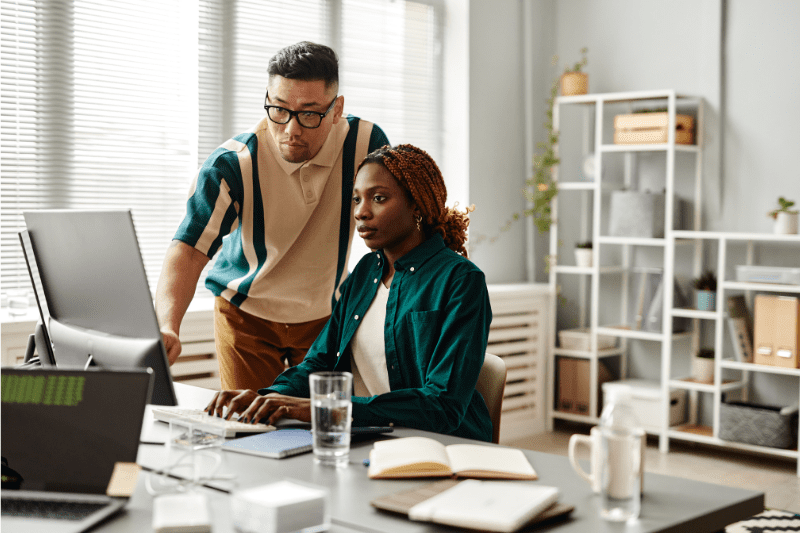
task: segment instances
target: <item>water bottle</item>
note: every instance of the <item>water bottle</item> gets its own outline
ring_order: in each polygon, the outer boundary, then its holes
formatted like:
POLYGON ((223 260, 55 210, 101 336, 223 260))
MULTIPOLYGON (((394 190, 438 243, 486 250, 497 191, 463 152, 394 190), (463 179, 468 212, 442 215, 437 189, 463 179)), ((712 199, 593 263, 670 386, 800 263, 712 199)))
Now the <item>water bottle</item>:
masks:
POLYGON ((642 460, 643 454, 644 432, 640 426, 633 411, 631 389, 623 384, 606 388, 606 404, 601 414, 600 425, 601 432, 600 453, 600 492, 601 496, 600 513, 603 519, 619 522, 638 519, 640 508, 642 460))

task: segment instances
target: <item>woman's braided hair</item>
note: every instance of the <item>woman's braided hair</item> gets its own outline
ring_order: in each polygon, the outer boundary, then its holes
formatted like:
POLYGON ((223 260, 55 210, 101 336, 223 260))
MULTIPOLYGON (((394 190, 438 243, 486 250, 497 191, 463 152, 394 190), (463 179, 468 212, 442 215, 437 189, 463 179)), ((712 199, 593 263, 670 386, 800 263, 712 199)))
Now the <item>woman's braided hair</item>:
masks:
POLYGON ((465 245, 469 220, 469 213, 474 210, 474 206, 467 207, 463 212, 456 209, 457 203, 452 209, 445 206, 447 192, 442 174, 437 164, 427 152, 408 143, 392 147, 386 145, 370 153, 360 164, 359 168, 368 163, 377 163, 382 165, 388 170, 417 206, 422 217, 423 230, 429 237, 437 232, 442 235, 445 245, 463 256, 469 257, 465 245))

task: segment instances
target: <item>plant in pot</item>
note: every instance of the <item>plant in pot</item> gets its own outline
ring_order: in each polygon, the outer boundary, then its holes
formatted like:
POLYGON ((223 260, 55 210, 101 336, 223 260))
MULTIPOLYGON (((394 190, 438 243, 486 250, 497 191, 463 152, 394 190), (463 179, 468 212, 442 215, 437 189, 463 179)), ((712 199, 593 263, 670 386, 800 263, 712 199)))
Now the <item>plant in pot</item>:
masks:
POLYGON ((791 208, 796 202, 788 200, 784 197, 779 197, 778 200, 779 207, 767 214, 775 220, 774 231, 778 234, 798 234, 798 210, 792 210, 791 208))
POLYGON ((579 267, 591 267, 593 264, 593 250, 592 241, 576 242, 575 249, 576 265, 579 267))
POLYGON ((562 96, 579 95, 588 93, 588 75, 581 70, 588 63, 587 54, 589 49, 585 47, 581 49, 582 59, 571 66, 566 64, 564 72, 560 78, 560 87, 562 96))
POLYGON ((709 383, 714 381, 714 358, 715 354, 713 349, 707 348, 703 348, 692 358, 692 376, 695 381, 709 383))
POLYGON ((716 309, 716 301, 717 279, 715 273, 707 269, 700 277, 693 280, 693 285, 696 292, 696 309, 703 311, 711 311, 716 309))

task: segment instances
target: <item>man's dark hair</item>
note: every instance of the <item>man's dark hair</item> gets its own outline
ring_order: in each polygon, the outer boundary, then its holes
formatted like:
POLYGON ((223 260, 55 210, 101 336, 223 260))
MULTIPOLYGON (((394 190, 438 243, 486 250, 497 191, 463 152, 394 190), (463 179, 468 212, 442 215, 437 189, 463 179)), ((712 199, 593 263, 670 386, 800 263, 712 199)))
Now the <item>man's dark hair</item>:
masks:
POLYGON ((307 81, 324 80, 326 89, 335 84, 338 85, 338 59, 334 50, 327 46, 305 41, 285 47, 280 50, 270 59, 268 67, 269 78, 278 75, 288 79, 293 79, 307 81))

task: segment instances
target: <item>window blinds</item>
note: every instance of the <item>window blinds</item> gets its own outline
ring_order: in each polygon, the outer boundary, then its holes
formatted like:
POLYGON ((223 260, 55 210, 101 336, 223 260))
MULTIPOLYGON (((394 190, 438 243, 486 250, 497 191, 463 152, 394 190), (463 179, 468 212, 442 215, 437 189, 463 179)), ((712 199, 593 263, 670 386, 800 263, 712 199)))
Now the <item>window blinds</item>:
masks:
MULTIPOLYGON (((0 0, 2 11, 2 118, 0 221, 0 290, 31 287, 16 233, 24 228, 23 210, 43 208, 131 208, 150 285, 154 290, 166 250, 184 213, 187 192, 201 162, 229 137, 249 129, 262 117, 268 60, 279 48, 304 39, 334 46, 340 58, 340 93, 346 95, 346 111, 382 125, 393 143, 412 142, 438 156, 441 144, 439 11, 426 2, 379 0, 266 0, 254 2, 215 0, 138 0, 134 2, 102 0, 0 0)), ((208 295, 201 278, 198 294, 208 295)), ((357 261, 364 249, 351 255, 357 261)))

